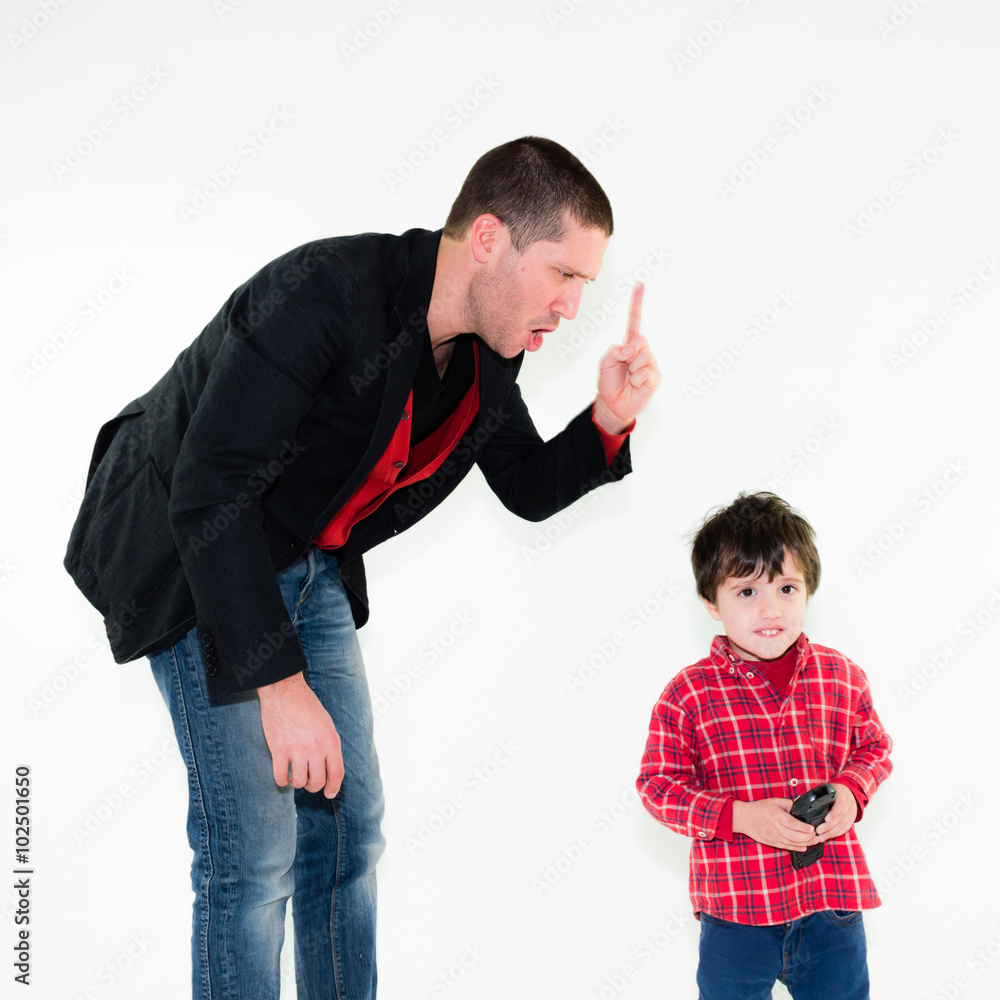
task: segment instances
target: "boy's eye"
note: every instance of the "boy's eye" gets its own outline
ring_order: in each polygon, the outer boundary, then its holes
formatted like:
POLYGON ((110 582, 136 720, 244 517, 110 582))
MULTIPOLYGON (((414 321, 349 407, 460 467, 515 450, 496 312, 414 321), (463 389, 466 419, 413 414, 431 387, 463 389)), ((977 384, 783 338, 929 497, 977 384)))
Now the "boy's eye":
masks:
POLYGON ((749 597, 754 594, 754 589, 750 587, 746 587, 739 592, 739 596, 749 597))
POLYGON ((791 584, 787 584, 782 587, 781 590, 784 593, 792 593, 797 589, 795 585, 791 584))

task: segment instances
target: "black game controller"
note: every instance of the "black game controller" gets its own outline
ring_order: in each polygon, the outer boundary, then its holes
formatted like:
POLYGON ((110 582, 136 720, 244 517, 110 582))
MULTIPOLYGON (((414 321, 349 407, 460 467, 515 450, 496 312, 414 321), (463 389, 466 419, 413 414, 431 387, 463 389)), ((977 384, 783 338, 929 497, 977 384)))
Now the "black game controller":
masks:
MULTIPOLYGON (((818 786, 800 795, 793 801, 790 812, 793 817, 816 828, 821 825, 835 801, 837 792, 832 784, 827 783, 818 786)), ((795 851, 790 852, 794 869, 801 869, 817 861, 823 854, 824 844, 820 843, 803 852, 795 851)))

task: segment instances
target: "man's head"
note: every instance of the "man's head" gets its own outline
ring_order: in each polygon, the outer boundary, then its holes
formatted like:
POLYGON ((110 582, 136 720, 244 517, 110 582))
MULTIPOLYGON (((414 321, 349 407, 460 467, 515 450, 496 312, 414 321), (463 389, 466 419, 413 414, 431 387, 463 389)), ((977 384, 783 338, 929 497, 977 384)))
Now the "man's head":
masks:
POLYGON ((613 217, 610 202, 598 183, 578 158, 553 140, 536 137, 524 137, 501 145, 485 153, 472 167, 451 209, 443 231, 444 238, 455 240, 462 239, 481 215, 494 215, 505 227, 514 250, 521 255, 536 241, 560 242, 566 235, 571 222, 584 229, 596 229, 609 239, 613 233, 613 217))
MULTIPOLYGON (((461 277, 454 287, 462 299, 453 306, 444 302, 446 309, 461 314, 452 321, 477 334, 493 351, 505 357, 539 349, 544 334, 555 330, 561 318, 572 319, 578 310, 584 284, 597 276, 613 227, 612 209, 604 192, 579 160, 555 141, 528 136, 505 144, 486 153, 472 168, 449 214, 442 240, 461 277)), ((451 295, 446 288, 440 288, 442 301, 451 295)))
POLYGON ((691 557, 698 590, 711 616, 723 623, 732 646, 747 659, 772 659, 783 654, 802 632, 806 602, 819 585, 820 562, 811 525, 784 501, 769 492, 750 495, 741 494, 732 504, 710 515, 694 538, 691 557))

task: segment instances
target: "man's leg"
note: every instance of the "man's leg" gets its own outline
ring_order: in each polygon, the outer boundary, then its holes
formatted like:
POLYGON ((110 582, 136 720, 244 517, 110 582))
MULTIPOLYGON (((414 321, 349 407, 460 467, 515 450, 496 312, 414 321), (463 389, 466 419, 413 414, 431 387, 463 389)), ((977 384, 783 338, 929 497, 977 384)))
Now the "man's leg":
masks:
POLYGON ((785 933, 785 925, 752 926, 727 921, 702 913, 699 918, 701 923, 697 979, 700 1000, 770 1000, 773 987, 781 970, 782 954, 782 943, 785 933))
POLYGON ((373 720, 368 683, 348 599, 338 575, 335 556, 314 547, 309 553, 316 571, 301 590, 293 619, 309 664, 307 682, 331 715, 341 739, 345 776, 340 792, 333 800, 299 789, 295 796, 298 813, 298 846, 295 861, 295 891, 293 906, 298 1000, 374 1000, 376 984, 375 943, 376 894, 375 866, 385 846, 379 825, 383 814, 382 788, 373 738, 373 720))
POLYGON ((869 1000, 869 983, 866 942, 861 912, 828 910, 814 913, 792 923, 793 931, 786 937, 782 978, 795 1000, 869 1000))
POLYGON ((170 710, 177 739, 189 774, 188 840, 193 851, 192 886, 196 895, 192 946, 194 1000, 277 1000, 279 993, 279 956, 283 938, 285 905, 292 892, 296 824, 293 789, 279 789, 274 780, 271 758, 262 730, 259 703, 254 692, 220 702, 209 700, 199 639, 194 628, 173 647, 150 658, 154 676, 170 710))

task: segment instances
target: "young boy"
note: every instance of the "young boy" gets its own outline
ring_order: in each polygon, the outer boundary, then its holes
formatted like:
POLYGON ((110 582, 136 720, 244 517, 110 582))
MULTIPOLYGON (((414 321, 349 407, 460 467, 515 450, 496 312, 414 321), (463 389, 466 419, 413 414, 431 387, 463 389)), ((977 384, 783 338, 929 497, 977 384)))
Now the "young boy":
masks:
POLYGON ((854 828, 875 789, 889 775, 891 742, 873 708, 866 674, 838 651, 811 643, 802 632, 807 600, 819 585, 820 565, 810 524, 770 492, 741 496, 706 520, 693 542, 692 561, 698 590, 712 618, 722 622, 726 633, 715 637, 708 657, 680 671, 664 690, 653 711, 637 789, 648 811, 667 827, 692 838, 689 886, 695 913, 701 922, 698 980, 700 1000, 764 1000, 780 978, 796 1000, 869 1000, 866 948, 860 910, 881 905, 854 828), (823 783, 832 783, 838 794, 825 820, 817 829, 790 816, 791 800, 823 783), (802 852, 822 842, 821 860, 796 870, 790 852, 802 852))

